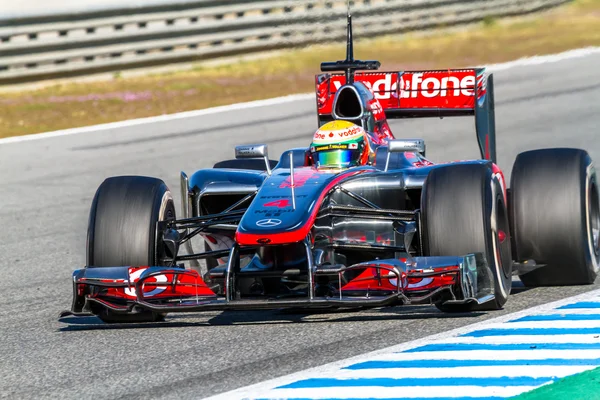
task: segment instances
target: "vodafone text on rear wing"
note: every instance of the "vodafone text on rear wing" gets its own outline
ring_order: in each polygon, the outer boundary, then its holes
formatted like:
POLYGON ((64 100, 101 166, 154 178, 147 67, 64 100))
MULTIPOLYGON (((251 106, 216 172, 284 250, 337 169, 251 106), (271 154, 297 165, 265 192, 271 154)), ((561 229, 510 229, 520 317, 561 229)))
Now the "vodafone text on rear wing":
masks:
MULTIPOLYGON (((437 70, 431 71, 379 72, 355 72, 353 82, 363 84, 372 91, 388 119, 393 118, 441 117, 475 115, 475 127, 482 158, 496 162, 495 126, 493 75, 485 73, 485 68, 474 69, 437 70)), ((345 75, 340 73, 316 75, 317 106, 319 117, 319 122, 331 119, 336 93, 346 82, 345 75)), ((368 108, 370 104, 364 104, 368 108)))

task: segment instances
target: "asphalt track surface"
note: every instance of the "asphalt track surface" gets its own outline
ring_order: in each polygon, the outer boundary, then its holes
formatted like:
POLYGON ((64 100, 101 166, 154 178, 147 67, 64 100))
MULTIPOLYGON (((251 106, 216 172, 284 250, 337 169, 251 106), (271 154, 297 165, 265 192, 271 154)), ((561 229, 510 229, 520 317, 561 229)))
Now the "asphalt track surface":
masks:
MULTIPOLYGON (((95 318, 72 319, 67 323, 57 322, 58 312, 71 306, 71 270, 84 265, 87 213, 95 190, 105 177, 122 174, 152 175, 165 179, 179 202, 178 171, 192 172, 233 156, 233 145, 251 142, 267 142, 274 157, 288 147, 307 146, 316 127, 315 106, 312 100, 91 133, 0 145, 0 398, 92 398, 96 399, 133 398, 200 398, 289 373, 429 335, 598 288, 599 282, 592 286, 529 289, 516 285, 504 311, 466 315, 444 315, 427 306, 309 315, 274 312, 240 312, 170 315, 163 324, 105 325, 95 318)), ((586 148, 595 160, 600 160, 600 54, 543 65, 513 68, 495 73, 499 165, 509 173, 517 152, 540 147, 563 146, 586 148)), ((393 122, 396 137, 425 137, 429 159, 440 161, 478 157, 472 119, 466 118, 393 122)))

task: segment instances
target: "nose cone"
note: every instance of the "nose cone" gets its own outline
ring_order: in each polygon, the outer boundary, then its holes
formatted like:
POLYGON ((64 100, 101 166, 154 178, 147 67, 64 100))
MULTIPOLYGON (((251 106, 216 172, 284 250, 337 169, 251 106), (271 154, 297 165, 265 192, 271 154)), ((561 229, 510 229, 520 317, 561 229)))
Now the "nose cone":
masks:
POLYGON ((298 242, 305 238, 312 224, 311 216, 315 211, 323 187, 335 174, 322 173, 311 167, 299 168, 294 171, 293 188, 289 170, 275 170, 271 176, 266 180, 240 222, 236 235, 237 242, 242 245, 275 244, 298 242))
POLYGON ((317 214, 328 192, 336 186, 351 177, 362 173, 375 171, 373 169, 359 168, 350 169, 339 173, 325 170, 318 170, 312 167, 304 167, 294 170, 293 186, 289 170, 276 170, 264 183, 241 220, 236 233, 237 244, 249 246, 281 244, 300 242, 305 239, 313 226, 317 214))

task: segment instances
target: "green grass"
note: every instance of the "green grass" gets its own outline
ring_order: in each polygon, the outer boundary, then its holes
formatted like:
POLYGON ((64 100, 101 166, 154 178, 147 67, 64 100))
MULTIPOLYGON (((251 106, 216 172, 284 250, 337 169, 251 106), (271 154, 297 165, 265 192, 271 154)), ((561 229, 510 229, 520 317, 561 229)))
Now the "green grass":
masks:
MULTIPOLYGON (((94 81, 63 83, 18 92, 6 91, 0 94, 0 137, 13 136, 164 114, 260 99, 314 90, 314 74, 318 72, 320 62, 341 59, 345 56, 345 43, 310 46, 303 49, 280 52, 272 57, 212 66, 198 66, 190 70, 149 74, 145 76, 126 76, 119 72, 112 73, 112 79, 94 81)), ((536 16, 505 20, 490 18, 476 26, 453 32, 439 31, 428 34, 404 34, 390 35, 370 40, 357 39, 355 54, 360 59, 379 59, 382 63, 382 69, 393 70, 462 67, 502 62, 526 56, 554 53, 587 46, 600 46, 600 0, 580 0, 536 16)))
POLYGON ((559 380, 553 384, 545 385, 539 388, 512 398, 510 400, 600 400, 600 367, 596 369, 567 377, 559 380))

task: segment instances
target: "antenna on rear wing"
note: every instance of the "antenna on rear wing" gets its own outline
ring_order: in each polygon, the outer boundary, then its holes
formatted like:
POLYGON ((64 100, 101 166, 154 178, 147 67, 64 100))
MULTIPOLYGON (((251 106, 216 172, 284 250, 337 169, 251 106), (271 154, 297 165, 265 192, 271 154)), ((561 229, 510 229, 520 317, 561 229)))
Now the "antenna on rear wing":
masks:
MULTIPOLYGON (((348 0, 347 3, 347 43, 346 56, 346 60, 354 60, 353 47, 352 24, 351 20, 352 16, 350 10, 350 0, 348 0)), ((348 79, 348 75, 345 77, 348 79)), ((348 70, 347 73, 348 74, 348 70)))
POLYGON ((347 25, 347 40, 346 59, 341 61, 329 62, 325 62, 321 63, 321 72, 345 71, 346 80, 346 84, 350 84, 354 83, 354 72, 357 70, 377 70, 380 66, 380 62, 375 60, 370 60, 364 61, 358 60, 354 60, 352 25, 352 16, 350 12, 350 3, 348 0, 347 25))

